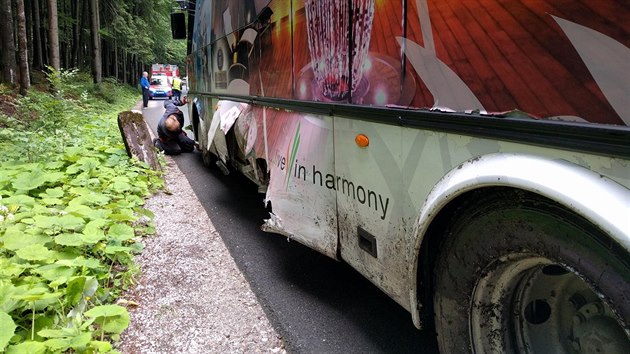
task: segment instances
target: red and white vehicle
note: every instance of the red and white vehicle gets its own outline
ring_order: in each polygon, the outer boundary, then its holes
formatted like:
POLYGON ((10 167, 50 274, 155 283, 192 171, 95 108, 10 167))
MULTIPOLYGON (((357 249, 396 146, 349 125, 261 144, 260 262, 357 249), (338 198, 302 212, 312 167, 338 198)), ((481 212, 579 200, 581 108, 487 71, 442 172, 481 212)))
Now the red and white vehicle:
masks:
POLYGON ((353 267, 408 311, 416 327, 435 327, 442 353, 630 352, 630 20, 630 9, 626 1, 607 0, 570 2, 510 0, 390 0, 291 0, 196 0, 189 69, 190 108, 195 133, 203 151, 204 161, 234 168, 256 182, 273 209, 263 229, 282 234, 353 267))
POLYGON ((172 97, 172 86, 169 82, 168 76, 159 74, 157 75, 152 75, 150 80, 149 97, 151 99, 161 97, 168 98, 172 97))
POLYGON ((163 64, 152 64, 151 69, 151 76, 167 76, 169 84, 171 84, 173 77, 179 77, 180 73, 179 69, 177 65, 163 64))

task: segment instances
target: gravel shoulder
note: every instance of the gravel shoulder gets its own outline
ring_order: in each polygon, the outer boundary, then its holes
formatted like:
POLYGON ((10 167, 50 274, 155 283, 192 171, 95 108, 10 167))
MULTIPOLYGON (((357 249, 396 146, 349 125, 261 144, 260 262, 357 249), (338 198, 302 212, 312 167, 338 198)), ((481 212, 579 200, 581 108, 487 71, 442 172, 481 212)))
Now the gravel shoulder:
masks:
POLYGON ((214 227, 205 210, 199 202, 186 178, 178 168, 172 157, 166 156, 165 177, 166 189, 172 193, 160 192, 147 199, 145 206, 155 214, 156 234, 143 239, 144 251, 135 258, 141 273, 134 288, 127 292, 123 299, 135 302, 137 306, 129 307, 131 321, 129 327, 122 335, 119 350, 123 353, 286 353, 282 340, 271 325, 257 299, 214 227))

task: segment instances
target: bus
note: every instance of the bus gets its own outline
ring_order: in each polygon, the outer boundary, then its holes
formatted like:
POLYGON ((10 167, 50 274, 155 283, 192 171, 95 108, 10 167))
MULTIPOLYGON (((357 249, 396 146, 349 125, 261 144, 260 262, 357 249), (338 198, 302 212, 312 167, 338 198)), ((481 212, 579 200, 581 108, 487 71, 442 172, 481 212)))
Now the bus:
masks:
POLYGON ((630 13, 627 1, 477 0, 188 0, 188 28, 177 31, 189 40, 188 68, 191 121, 205 164, 216 165, 226 173, 241 173, 257 184, 262 198, 271 211, 261 228, 299 242, 334 259, 348 264, 408 311, 416 328, 435 330, 441 353, 583 353, 630 353, 630 13))

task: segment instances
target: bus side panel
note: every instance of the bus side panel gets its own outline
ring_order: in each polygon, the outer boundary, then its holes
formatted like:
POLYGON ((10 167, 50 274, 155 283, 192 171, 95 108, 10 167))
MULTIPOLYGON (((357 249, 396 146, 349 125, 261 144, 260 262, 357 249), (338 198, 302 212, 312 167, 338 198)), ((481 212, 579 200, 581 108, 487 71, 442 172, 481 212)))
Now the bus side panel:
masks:
MULTIPOLYGON (((584 167, 584 171, 594 171, 627 188, 630 186, 629 164, 627 160, 481 138, 462 135, 399 127, 350 119, 335 117, 335 170, 340 182, 337 190, 339 215, 340 251, 342 259, 348 263, 404 307, 413 310, 415 297, 404 299, 415 286, 415 267, 418 257, 419 239, 425 235, 416 233, 417 228, 426 229, 426 225, 415 225, 430 192, 449 172, 468 167, 462 165, 466 161, 475 161, 477 157, 503 153, 510 154, 517 158, 545 161, 557 161, 558 166, 575 165, 584 167), (376 243, 376 256, 371 255, 368 249, 361 247, 360 228, 367 231, 376 243), (370 144, 364 148, 359 148, 353 139, 360 134, 367 136, 370 144), (362 196, 364 192, 374 191, 376 203, 362 196)), ((561 183, 566 187, 561 194, 548 194, 544 196, 570 206, 573 196, 588 195, 597 190, 596 186, 585 187, 576 180, 557 181, 558 176, 547 176, 543 179, 532 176, 524 178, 525 174, 515 177, 513 170, 492 170, 492 177, 476 180, 473 172, 467 184, 468 189, 503 186, 539 192, 544 188, 535 186, 535 182, 546 183, 545 188, 554 190, 553 183, 561 183)), ((608 215, 597 215, 596 220, 613 220, 608 215)), ((546 174, 545 170, 532 170, 531 175, 546 174)), ((611 235, 621 238, 620 244, 628 244, 623 235, 611 235)), ((446 194, 439 197, 452 200, 453 195, 446 194)))
POLYGON ((415 283, 415 275, 410 272, 418 256, 414 252, 417 241, 414 231, 419 213, 428 194, 443 176, 462 162, 479 154, 499 151, 499 144, 460 135, 434 132, 343 118, 335 116, 335 171, 339 180, 337 189, 341 258, 375 284, 405 308, 410 309, 412 300, 409 296, 410 286, 415 283), (377 253, 371 253, 362 234, 366 232, 374 239, 377 253), (359 134, 369 138, 369 145, 361 149, 354 140, 359 134))
POLYGON ((270 179, 266 197, 267 202, 271 203, 272 213, 263 226, 263 230, 283 234, 332 258, 337 258, 337 215, 335 191, 328 182, 334 171, 333 139, 332 128, 333 122, 331 117, 306 115, 270 109, 265 112, 260 108, 256 113, 257 125, 266 127, 265 136, 257 138, 256 150, 260 149, 261 142, 267 146, 267 165, 270 175, 270 179))
POLYGON ((209 125, 211 121, 212 108, 211 103, 211 99, 201 96, 196 96, 194 97, 189 95, 188 99, 191 100, 192 104, 197 112, 199 120, 197 135, 197 140, 201 147, 205 148, 211 145, 211 139, 209 139, 207 133, 209 129, 209 125))
POLYGON ((409 308, 407 288, 409 283, 408 274, 408 263, 406 247, 403 237, 412 227, 413 218, 404 218, 405 213, 412 212, 412 208, 403 196, 402 182, 403 166, 401 155, 403 128, 338 117, 335 117, 335 183, 338 199, 341 258, 369 279, 404 307, 409 308), (365 147, 359 146, 355 140, 358 135, 369 138, 369 144, 365 147))

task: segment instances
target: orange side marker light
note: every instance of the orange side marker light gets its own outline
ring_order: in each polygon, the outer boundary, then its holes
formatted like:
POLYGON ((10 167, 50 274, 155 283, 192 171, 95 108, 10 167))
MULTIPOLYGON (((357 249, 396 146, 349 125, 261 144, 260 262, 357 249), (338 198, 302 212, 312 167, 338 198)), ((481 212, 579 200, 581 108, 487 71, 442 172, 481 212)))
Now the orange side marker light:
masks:
POLYGON ((368 146, 369 146, 369 138, 364 134, 357 134, 355 138, 355 142, 359 147, 364 148, 368 146))

